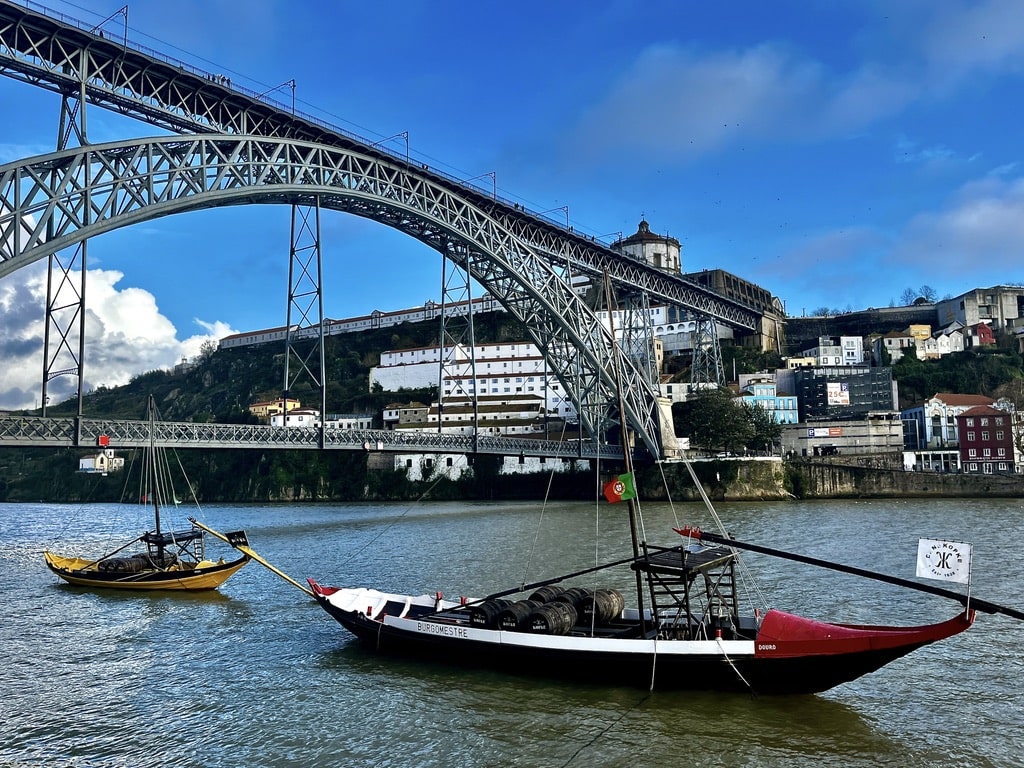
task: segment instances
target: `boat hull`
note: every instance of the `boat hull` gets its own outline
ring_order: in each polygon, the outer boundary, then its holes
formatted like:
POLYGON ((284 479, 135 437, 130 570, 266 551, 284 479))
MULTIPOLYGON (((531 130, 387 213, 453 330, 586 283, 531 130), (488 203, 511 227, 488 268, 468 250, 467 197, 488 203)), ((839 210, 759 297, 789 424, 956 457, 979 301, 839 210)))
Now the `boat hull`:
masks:
POLYGON ((129 590, 196 591, 216 589, 248 563, 250 558, 246 556, 230 561, 200 563, 194 567, 159 569, 147 569, 136 573, 114 574, 98 570, 93 561, 84 558, 68 557, 49 552, 44 552, 45 561, 48 568, 64 581, 75 586, 96 588, 129 590))
MULTIPOLYGON (((494 668, 518 674, 553 676, 603 684, 622 684, 663 689, 689 689, 782 694, 809 694, 824 691, 876 670, 915 649, 965 630, 974 619, 971 613, 928 627, 862 627, 814 622, 771 610, 765 616, 758 640, 671 640, 634 637, 588 637, 580 634, 548 635, 477 628, 465 623, 389 615, 384 611, 351 608, 331 591, 311 582, 317 603, 366 646, 376 652, 407 655, 446 663, 494 668), (777 634, 764 635, 765 624, 777 634)), ((389 595, 389 606, 401 605, 406 596, 389 595)))

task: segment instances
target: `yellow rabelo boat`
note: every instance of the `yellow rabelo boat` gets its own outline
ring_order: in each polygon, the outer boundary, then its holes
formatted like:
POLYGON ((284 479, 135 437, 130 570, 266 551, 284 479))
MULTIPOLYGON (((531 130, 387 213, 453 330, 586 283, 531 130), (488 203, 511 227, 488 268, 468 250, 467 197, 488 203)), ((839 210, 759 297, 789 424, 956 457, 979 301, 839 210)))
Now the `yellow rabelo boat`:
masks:
MULTIPOLYGON (((112 551, 100 556, 67 556, 48 551, 44 552, 46 566, 62 579, 72 585, 89 587, 140 590, 208 590, 217 588, 249 562, 249 553, 230 561, 208 559, 205 550, 205 527, 194 522, 191 528, 170 531, 161 529, 161 509, 167 503, 176 503, 166 451, 154 445, 154 426, 157 415, 154 402, 151 396, 149 406, 150 428, 150 443, 144 457, 140 498, 151 506, 155 527, 112 551)), ((249 545, 243 530, 216 536, 235 546, 247 549, 249 545)))

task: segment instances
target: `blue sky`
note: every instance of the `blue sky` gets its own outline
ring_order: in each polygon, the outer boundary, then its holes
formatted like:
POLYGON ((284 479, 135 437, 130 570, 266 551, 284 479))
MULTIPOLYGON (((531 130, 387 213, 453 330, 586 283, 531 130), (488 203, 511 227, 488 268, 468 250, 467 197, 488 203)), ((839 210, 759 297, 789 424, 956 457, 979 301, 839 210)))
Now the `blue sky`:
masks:
MULTIPOLYGON (((138 0, 129 7, 130 38, 261 92, 295 79, 297 108, 376 141, 407 131, 414 157, 464 179, 495 172, 499 194, 539 211, 567 206, 574 229, 597 235, 632 234, 643 215, 654 230, 682 241, 684 271, 720 267, 761 285, 783 300, 790 315, 891 305, 906 289, 929 285, 943 298, 976 287, 1024 281, 1024 168, 1020 163, 1020 95, 1024 71, 1024 6, 1014 0, 971 2, 940 0, 697 3, 673 1, 462 3, 444 1, 379 3, 182 0, 138 0)), ((288 208, 253 206, 168 217, 91 241, 89 298, 99 297, 85 361, 88 386, 111 385, 194 353, 204 338, 282 324, 287 310, 288 208)), ((412 306, 440 297, 440 257, 415 241, 359 218, 326 212, 323 222, 325 313, 334 318, 412 306)), ((41 368, 42 298, 35 319, 30 310, 43 282, 36 268, 0 280, 0 355, 10 363, 0 375, 0 407, 33 407, 41 368)), ((55 142, 59 101, 55 94, 0 77, 0 163, 50 151, 55 142)), ((91 107, 88 131, 93 142, 154 135, 157 129, 91 107)), ((118 3, 46 1, 48 7, 92 24, 116 12, 118 3)), ((286 103, 292 94, 286 86, 273 92, 286 103)), ((404 152, 404 140, 391 139, 386 146, 404 152)))

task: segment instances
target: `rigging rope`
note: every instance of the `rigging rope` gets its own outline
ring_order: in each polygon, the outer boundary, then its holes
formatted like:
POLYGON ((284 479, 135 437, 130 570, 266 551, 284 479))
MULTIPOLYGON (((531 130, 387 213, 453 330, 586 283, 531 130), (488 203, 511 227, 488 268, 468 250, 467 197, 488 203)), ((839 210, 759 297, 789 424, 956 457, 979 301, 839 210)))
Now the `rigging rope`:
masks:
MULTIPOLYGON (((737 549, 730 547, 738 567, 738 573, 744 589, 756 597, 756 602, 766 608, 768 603, 758 584, 748 570, 737 549)), ((691 463, 684 459, 684 463, 699 494, 707 510, 711 516, 721 535, 726 538, 730 536, 696 474, 691 463)))
MULTIPOLYGON (((532 568, 532 563, 543 525, 544 518, 556 469, 554 463, 549 474, 548 482, 537 526, 533 543, 529 552, 523 574, 521 584, 525 584, 532 568)), ((559 442, 564 442, 567 425, 567 423, 563 418, 562 431, 559 442)))

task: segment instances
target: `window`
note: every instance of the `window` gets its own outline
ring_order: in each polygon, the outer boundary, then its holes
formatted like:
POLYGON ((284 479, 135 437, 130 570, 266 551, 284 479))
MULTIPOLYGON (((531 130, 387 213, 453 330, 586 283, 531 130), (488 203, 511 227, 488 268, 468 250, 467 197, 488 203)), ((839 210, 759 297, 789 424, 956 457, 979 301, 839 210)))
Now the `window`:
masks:
POLYGON ((1005 432, 1000 430, 996 432, 996 440, 999 441, 1003 441, 1005 432))
POLYGON ((968 431, 967 434, 967 440, 970 441, 975 441, 976 439, 976 433, 972 431, 968 431))
POLYGON ((971 458, 975 458, 977 454, 977 449, 973 448, 969 448, 968 453, 969 457, 971 458))
POLYGON ((998 469, 1001 471, 1006 471, 1008 465, 1004 462, 1000 462, 998 465, 998 469))
POLYGON ((966 426, 971 427, 975 426, 973 418, 965 418, 966 426))
POLYGON ((989 418, 987 417, 981 417, 980 422, 981 426, 988 426, 989 424, 989 418))
POLYGON ((982 470, 984 474, 993 474, 993 468, 991 463, 985 462, 983 466, 982 470))
POLYGON ((983 454, 986 458, 991 456, 991 449, 987 447, 986 446, 983 450, 983 454))
POLYGON ((989 441, 990 439, 990 432, 986 430, 985 430, 981 432, 981 436, 983 441, 989 441))

